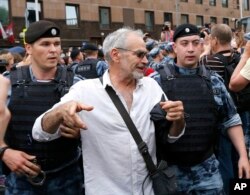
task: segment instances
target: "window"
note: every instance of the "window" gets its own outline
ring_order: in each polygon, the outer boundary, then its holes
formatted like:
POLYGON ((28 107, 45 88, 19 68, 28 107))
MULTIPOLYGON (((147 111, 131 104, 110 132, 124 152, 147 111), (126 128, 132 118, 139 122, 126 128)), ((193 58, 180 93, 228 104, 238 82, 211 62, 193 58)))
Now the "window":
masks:
POLYGON ((129 26, 133 28, 134 28, 135 24, 134 9, 127 8, 123 8, 123 14, 124 26, 129 26))
POLYGON ((203 18, 203 16, 196 16, 196 24, 198 27, 202 27, 204 23, 203 18))
POLYGON ((77 5, 70 4, 66 4, 66 22, 67 26, 78 27, 79 25, 79 6, 77 5))
POLYGON ((42 19, 42 9, 41 2, 38 2, 38 17, 36 20, 36 3, 32 0, 27 0, 26 7, 25 17, 26 21, 26 27, 30 26, 29 25, 37 20, 37 21, 42 19))
POLYGON ((189 23, 189 16, 186 14, 181 14, 181 24, 184 24, 189 23))
POLYGON ((203 0, 196 0, 196 4, 203 4, 203 0))
POLYGON ((99 7, 99 13, 100 25, 100 29, 110 29, 111 18, 110 9, 109 7, 99 7))
POLYGON ((215 17, 210 17, 210 21, 211 23, 215 23, 216 25, 217 21, 217 18, 215 17))
POLYGON ((164 13, 164 22, 168 21, 172 23, 170 24, 173 24, 173 17, 172 13, 166 13, 168 12, 164 13))
POLYGON ((228 8, 228 0, 222 0, 222 7, 227 8, 228 8))
POLYGON ((225 24, 229 25, 229 19, 227 18, 223 18, 223 24, 225 24))
POLYGON ((239 0, 236 0, 236 3, 232 5, 234 5, 233 9, 234 8, 235 9, 239 9, 239 0))
POLYGON ((249 0, 244 0, 243 3, 243 7, 245 11, 248 11, 249 9, 249 0))
POLYGON ((153 31, 154 25, 154 12, 152 11, 145 11, 145 19, 146 31, 153 31))
POLYGON ((0 21, 2 24, 3 25, 7 25, 9 22, 9 4, 8 0, 1 0, 0 3, 0 21))
POLYGON ((212 6, 216 6, 216 0, 209 0, 209 5, 212 6))
POLYGON ((188 2, 188 0, 180 0, 180 2, 188 2))

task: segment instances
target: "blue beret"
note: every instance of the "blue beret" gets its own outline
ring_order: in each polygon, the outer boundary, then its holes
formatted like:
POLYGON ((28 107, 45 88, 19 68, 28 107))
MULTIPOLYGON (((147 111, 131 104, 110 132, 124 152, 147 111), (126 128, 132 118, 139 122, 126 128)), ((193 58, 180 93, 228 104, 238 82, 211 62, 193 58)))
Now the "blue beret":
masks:
POLYGON ((157 42, 156 41, 151 39, 151 41, 150 39, 147 43, 146 41, 146 49, 149 51, 154 48, 155 45, 157 45, 157 42))
POLYGON ((17 53, 21 55, 24 55, 26 51, 24 47, 19 46, 15 46, 7 50, 12 53, 17 53))
POLYGON ((168 52, 173 52, 173 46, 174 42, 161 42, 163 43, 159 44, 159 48, 162 50, 164 50, 168 52))
POLYGON ((158 45, 161 50, 164 50, 165 49, 165 45, 168 44, 166 42, 162 42, 158 45))
POLYGON ((70 54, 71 59, 74 60, 75 60, 78 55, 79 55, 81 51, 80 50, 76 48, 77 49, 73 49, 70 54))
POLYGON ((158 47, 153 48, 149 53, 149 57, 150 55, 153 59, 154 58, 159 54, 160 50, 160 48, 158 47))
POLYGON ((250 32, 244 34, 244 39, 246 40, 250 40, 250 32))
POLYGON ((173 37, 173 41, 175 42, 177 38, 187 36, 196 35, 200 35, 200 31, 199 30, 195 25, 191 24, 182 24, 178 26, 175 31, 173 37))
POLYGON ((54 23, 50 21, 42 20, 40 20, 40 21, 32 23, 29 27, 25 33, 25 42, 28 43, 33 43, 39 39, 41 38, 50 37, 60 37, 60 30, 58 26, 54 23))
POLYGON ((173 51, 173 46, 174 42, 168 42, 165 46, 165 48, 164 49, 168 52, 173 52, 174 50, 173 51))
POLYGON ((82 47, 81 49, 82 51, 89 50, 94 51, 98 51, 98 47, 95 45, 89 43, 85 43, 82 47))

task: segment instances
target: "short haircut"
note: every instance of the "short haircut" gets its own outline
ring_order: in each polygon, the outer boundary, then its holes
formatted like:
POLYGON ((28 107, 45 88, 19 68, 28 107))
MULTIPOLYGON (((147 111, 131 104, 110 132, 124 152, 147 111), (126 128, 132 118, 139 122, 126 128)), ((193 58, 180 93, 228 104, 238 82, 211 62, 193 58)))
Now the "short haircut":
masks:
POLYGON ((223 45, 230 44, 232 39, 232 31, 230 27, 228 25, 224 24, 217 24, 213 25, 213 26, 211 30, 211 35, 209 35, 213 38, 215 38, 216 37, 222 46, 223 45))

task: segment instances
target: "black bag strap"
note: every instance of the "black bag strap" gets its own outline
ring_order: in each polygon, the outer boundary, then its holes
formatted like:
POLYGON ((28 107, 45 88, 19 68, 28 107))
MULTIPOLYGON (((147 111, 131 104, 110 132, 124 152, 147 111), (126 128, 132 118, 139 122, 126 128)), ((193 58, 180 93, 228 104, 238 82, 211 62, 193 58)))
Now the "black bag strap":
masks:
MULTIPOLYGON (((142 139, 138 131, 131 118, 120 99, 117 95, 113 88, 109 86, 106 86, 105 90, 106 90, 111 99, 122 117, 128 128, 137 145, 140 152, 145 162, 150 174, 153 175, 157 172, 157 168, 154 163, 148 151, 148 147, 147 145, 142 139)), ((102 76, 100 79, 101 83, 103 83, 102 80, 102 76)))

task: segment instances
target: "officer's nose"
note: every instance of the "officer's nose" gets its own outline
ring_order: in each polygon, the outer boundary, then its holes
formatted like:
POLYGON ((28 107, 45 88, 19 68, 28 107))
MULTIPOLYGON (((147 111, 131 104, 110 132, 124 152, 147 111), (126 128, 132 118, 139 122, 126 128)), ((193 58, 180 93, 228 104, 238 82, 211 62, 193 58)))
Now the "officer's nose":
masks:
POLYGON ((53 44, 51 44, 50 49, 50 51, 56 51, 56 46, 53 44))

